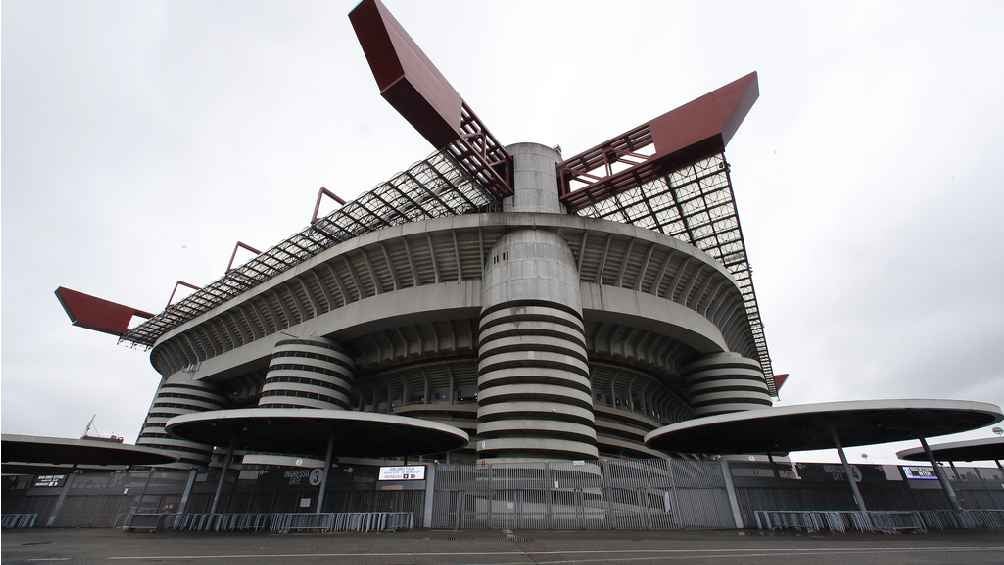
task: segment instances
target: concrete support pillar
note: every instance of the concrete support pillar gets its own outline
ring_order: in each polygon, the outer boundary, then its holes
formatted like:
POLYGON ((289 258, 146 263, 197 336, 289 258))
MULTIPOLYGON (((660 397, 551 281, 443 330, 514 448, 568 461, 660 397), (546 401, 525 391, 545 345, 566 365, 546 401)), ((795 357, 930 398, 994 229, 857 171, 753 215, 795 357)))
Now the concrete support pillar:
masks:
POLYGON ((961 480, 961 475, 960 475, 958 470, 955 465, 953 461, 949 461, 949 465, 951 468, 953 472, 953 474, 956 480, 961 480))
POLYGON ((851 467, 848 463, 842 446, 836 428, 831 428, 831 434, 847 479, 851 489, 853 498, 860 512, 867 512, 867 508, 853 475, 851 467))
POLYGON ((197 469, 193 468, 189 472, 187 480, 177 510, 177 514, 183 514, 187 508, 188 503, 194 483, 198 473, 197 469))
MULTIPOLYGON (((527 228, 507 234, 497 242, 486 259, 478 347, 478 400, 477 447, 479 458, 492 461, 538 459, 595 459, 598 455, 577 265, 568 244, 555 233, 527 228)), ((564 213, 558 200, 556 166, 561 157, 555 149, 536 143, 517 143, 507 147, 514 160, 514 195, 504 200, 505 211, 564 213)))
POLYGON ((317 499, 317 513, 323 513, 323 504, 327 487, 328 480, 332 465, 334 442, 334 433, 331 433, 328 438, 325 457, 317 499))
POLYGON ((75 464, 68 474, 66 480, 53 509, 49 517, 46 522, 46 527, 52 527, 52 526, 58 518, 67 496, 72 486, 73 479, 76 472, 76 466, 75 464))
POLYGON ((720 459, 721 468, 730 505, 730 506, 737 529, 744 529, 745 527, 743 518, 735 490, 734 481, 729 463, 725 458, 720 459))
POLYGON ((225 479, 227 473, 231 464, 236 441, 235 437, 228 447, 224 462, 216 489, 212 501, 209 514, 215 514, 220 500, 225 479))
MULTIPOLYGON (((482 460, 571 459, 595 459, 598 455, 577 265, 565 240, 553 232, 525 229, 505 234, 486 257, 478 347, 478 378, 477 451, 482 460)), ((505 200, 506 211, 562 213, 558 200, 555 165, 560 158, 556 150, 536 143, 520 143, 507 147, 514 158, 514 196, 505 200)))
POLYGON ((953 510, 958 511, 963 510, 959 502, 954 489, 935 459, 931 450, 925 438, 919 436, 919 440, 930 462, 948 501, 953 510))
POLYGON ((767 453, 768 461, 771 467, 772 473, 775 479, 780 479, 780 475, 772 455, 773 454, 767 453))

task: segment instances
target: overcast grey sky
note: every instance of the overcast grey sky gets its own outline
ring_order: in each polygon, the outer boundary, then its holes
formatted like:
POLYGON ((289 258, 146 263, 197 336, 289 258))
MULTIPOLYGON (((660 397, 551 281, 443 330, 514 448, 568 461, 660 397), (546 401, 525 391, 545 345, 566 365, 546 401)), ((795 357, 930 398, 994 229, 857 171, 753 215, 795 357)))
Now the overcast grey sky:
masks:
MULTIPOLYGON (((943 397, 1004 403, 1004 215, 999 198, 1004 169, 1003 3, 559 2, 479 2, 386 0, 392 11, 503 143, 528 140, 560 145, 569 156, 753 70, 758 70, 761 96, 729 147, 728 154, 775 372, 793 374, 782 392, 782 403, 898 397, 943 397)), ((158 381, 145 353, 116 346, 113 336, 72 328, 52 291, 61 284, 150 311, 161 311, 176 279, 205 284, 221 276, 235 239, 263 248, 306 226, 320 184, 352 198, 432 151, 379 95, 346 15, 355 2, 36 1, 4 0, 2 12, 2 431, 77 436, 95 412, 99 429, 134 440, 158 381)), ((852 459, 890 460, 897 445, 852 450, 852 459)), ((801 454, 805 460, 834 457, 831 452, 801 454)))

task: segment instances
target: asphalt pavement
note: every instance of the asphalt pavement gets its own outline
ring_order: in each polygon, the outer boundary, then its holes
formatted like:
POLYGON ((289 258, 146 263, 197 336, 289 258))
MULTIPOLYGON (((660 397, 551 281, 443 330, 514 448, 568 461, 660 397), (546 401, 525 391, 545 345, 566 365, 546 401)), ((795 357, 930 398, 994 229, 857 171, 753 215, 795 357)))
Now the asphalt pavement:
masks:
POLYGON ((132 564, 167 563, 209 563, 248 564, 257 563, 361 565, 391 564, 398 565, 485 565, 632 564, 683 563, 726 565, 811 563, 815 565, 881 564, 1004 564, 1004 532, 966 532, 884 535, 805 535, 726 531, 475 531, 419 531, 392 533, 310 535, 194 535, 130 533, 106 529, 37 529, 33 530, 5 530, 0 538, 3 564, 72 563, 132 564))

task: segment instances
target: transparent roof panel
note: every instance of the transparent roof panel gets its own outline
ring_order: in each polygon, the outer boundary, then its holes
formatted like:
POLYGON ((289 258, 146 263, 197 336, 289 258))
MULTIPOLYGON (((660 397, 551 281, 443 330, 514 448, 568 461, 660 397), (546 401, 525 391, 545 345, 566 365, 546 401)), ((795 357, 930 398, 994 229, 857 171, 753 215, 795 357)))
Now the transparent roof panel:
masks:
POLYGON ((776 395, 771 362, 760 317, 729 173, 729 166, 722 152, 688 164, 648 182, 612 195, 578 210, 577 215, 635 225, 671 236, 693 245, 719 261, 734 277, 743 296, 752 343, 772 393, 776 395))

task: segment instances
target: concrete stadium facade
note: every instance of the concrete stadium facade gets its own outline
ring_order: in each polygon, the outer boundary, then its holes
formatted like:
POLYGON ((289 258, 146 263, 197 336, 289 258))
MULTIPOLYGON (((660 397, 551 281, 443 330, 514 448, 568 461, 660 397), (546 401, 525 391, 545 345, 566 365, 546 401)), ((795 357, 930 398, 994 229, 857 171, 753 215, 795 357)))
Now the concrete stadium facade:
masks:
MULTIPOLYGON (((718 259, 679 239, 637 226, 568 214, 559 202, 556 169, 561 157, 555 149, 534 142, 506 146, 513 159, 513 191, 499 211, 409 221, 342 241, 163 334, 152 346, 151 361, 162 379, 136 444, 165 449, 181 457, 180 467, 203 466, 211 460, 213 447, 171 437, 163 428, 168 419, 181 414, 249 407, 341 409, 411 416, 458 426, 472 437, 468 447, 433 458, 462 461, 588 460, 602 456, 667 457, 644 446, 644 436, 656 427, 697 417, 769 406, 771 399, 739 284, 718 259)), ((268 458, 251 455, 245 461, 268 462, 268 458)))

